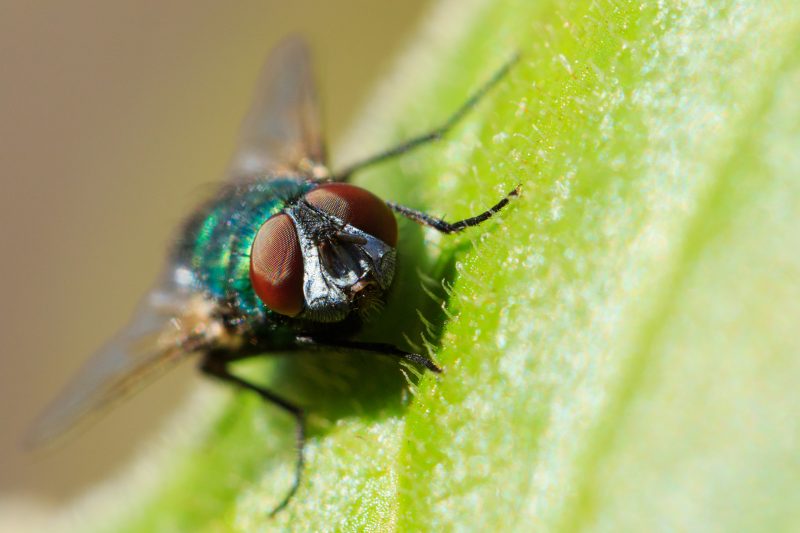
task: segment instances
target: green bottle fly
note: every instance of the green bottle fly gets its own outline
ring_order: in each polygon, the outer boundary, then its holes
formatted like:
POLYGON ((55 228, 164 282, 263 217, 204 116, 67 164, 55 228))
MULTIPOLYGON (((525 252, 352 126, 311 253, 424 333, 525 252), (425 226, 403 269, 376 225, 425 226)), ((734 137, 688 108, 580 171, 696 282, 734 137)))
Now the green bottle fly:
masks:
POLYGON ((387 344, 358 342, 349 338, 357 331, 363 314, 383 300, 394 276, 397 240, 396 213, 445 233, 454 233, 487 220, 519 193, 517 188, 487 211, 454 224, 388 201, 346 181, 355 171, 399 155, 425 143, 441 138, 509 69, 512 59, 441 127, 353 165, 338 174, 328 171, 308 51, 302 40, 290 37, 274 50, 264 68, 253 105, 244 122, 237 149, 224 182, 215 194, 184 223, 161 279, 141 303, 128 327, 102 348, 44 414, 27 439, 33 446, 48 442, 138 390, 140 386, 188 357, 198 358, 204 373, 259 394, 263 399, 289 412, 296 418, 298 454, 294 484, 273 512, 286 507, 301 481, 305 435, 305 412, 289 401, 230 372, 230 363, 247 357, 330 347, 378 354, 406 360, 437 373, 441 370, 429 358, 387 344))

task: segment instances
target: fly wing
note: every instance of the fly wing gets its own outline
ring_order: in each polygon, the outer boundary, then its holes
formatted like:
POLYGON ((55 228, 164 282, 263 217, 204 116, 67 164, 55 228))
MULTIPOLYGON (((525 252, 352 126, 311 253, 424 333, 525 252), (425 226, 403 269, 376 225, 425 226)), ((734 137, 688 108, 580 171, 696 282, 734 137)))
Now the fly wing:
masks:
POLYGON ((256 89, 254 101, 242 125, 237 147, 229 169, 229 175, 233 180, 264 178, 284 173, 294 173, 325 164, 325 154, 322 136, 319 110, 308 48, 303 40, 298 37, 288 37, 275 48, 264 65, 256 89))
POLYGON ((26 444, 34 448, 50 443, 79 426, 84 425, 128 397, 187 357, 208 347, 215 341, 215 323, 204 316, 211 304, 190 293, 169 289, 151 291, 140 304, 129 326, 97 352, 83 367, 75 378, 46 410, 27 435, 26 444))

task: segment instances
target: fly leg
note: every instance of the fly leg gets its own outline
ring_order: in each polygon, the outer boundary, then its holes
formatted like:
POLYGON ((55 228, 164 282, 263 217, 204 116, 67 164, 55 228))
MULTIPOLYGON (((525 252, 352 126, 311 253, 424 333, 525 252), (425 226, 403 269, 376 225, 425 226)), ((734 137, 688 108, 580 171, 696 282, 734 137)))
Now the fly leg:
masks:
MULTIPOLYGON (((199 369, 206 374, 236 386, 256 393, 264 400, 277 406, 293 416, 296 422, 296 435, 297 457, 294 483, 284 498, 271 512, 271 517, 286 507, 299 488, 304 466, 304 452, 306 437, 305 414, 303 409, 265 388, 250 382, 231 373, 228 367, 230 363, 244 359, 265 354, 263 347, 254 347, 251 349, 231 354, 223 352, 209 352, 203 357, 199 369)), ((389 344, 300 336, 295 339, 293 345, 284 347, 285 350, 301 350, 335 348, 373 353, 398 358, 426 368, 437 373, 441 372, 441 368, 428 358, 420 354, 405 351, 389 344)))
POLYGON ((200 368, 204 373, 247 390, 257 393, 263 399, 274 404, 293 416, 296 422, 296 435, 297 457, 294 482, 289 491, 281 502, 271 511, 270 516, 274 515, 285 508, 297 491, 300 484, 304 463, 304 451, 306 438, 305 421, 305 414, 303 409, 266 389, 236 376, 229 371, 228 365, 232 360, 225 357, 221 354, 214 352, 210 352, 202 360, 200 368))
POLYGON ((407 140, 400 144, 348 166, 334 176, 334 181, 345 181, 354 173, 374 164, 382 162, 401 155, 429 142, 440 140, 504 77, 519 58, 518 54, 514 54, 498 71, 471 96, 444 123, 430 131, 407 140))
POLYGON ((439 374, 443 370, 429 358, 419 354, 402 350, 393 345, 386 343, 364 342, 330 338, 308 337, 298 337, 296 341, 300 347, 309 348, 337 348, 349 350, 360 351, 401 359, 422 367, 439 374))
POLYGON ((457 222, 449 223, 442 219, 434 217, 423 212, 412 209, 392 202, 386 202, 390 209, 411 220, 425 226, 431 227, 440 232, 447 234, 459 232, 466 228, 478 225, 492 217, 509 203, 511 198, 519 195, 521 186, 518 185, 515 189, 510 192, 496 204, 489 209, 479 214, 457 222))

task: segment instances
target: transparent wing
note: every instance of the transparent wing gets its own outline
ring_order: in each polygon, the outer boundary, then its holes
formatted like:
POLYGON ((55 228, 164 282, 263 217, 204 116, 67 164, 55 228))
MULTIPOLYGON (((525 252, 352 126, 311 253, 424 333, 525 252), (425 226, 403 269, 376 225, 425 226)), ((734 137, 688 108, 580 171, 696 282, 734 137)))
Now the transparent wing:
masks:
POLYGON ((26 445, 35 448, 52 442, 74 429, 83 426, 131 395, 182 360, 208 346, 212 339, 213 324, 202 317, 207 302, 196 301, 199 297, 172 289, 151 291, 139 305, 129 326, 98 351, 81 369, 75 378, 45 411, 27 435, 26 445))
POLYGON ((297 171, 305 166, 325 165, 325 154, 321 128, 319 110, 308 48, 300 37, 289 37, 280 43, 273 51, 264 65, 256 89, 254 101, 242 125, 238 142, 228 173, 231 179, 250 179, 297 171))

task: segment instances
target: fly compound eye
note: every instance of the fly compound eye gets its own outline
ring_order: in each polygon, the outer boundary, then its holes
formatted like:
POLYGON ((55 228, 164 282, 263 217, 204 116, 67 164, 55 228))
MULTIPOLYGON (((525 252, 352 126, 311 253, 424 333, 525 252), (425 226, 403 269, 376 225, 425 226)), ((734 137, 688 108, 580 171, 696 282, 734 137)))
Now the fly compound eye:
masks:
POLYGON ((268 308, 277 313, 289 316, 296 316, 302 311, 304 302, 303 287, 303 261, 299 242, 295 227, 290 217, 285 214, 277 214, 266 221, 258 231, 252 246, 250 260, 250 280, 256 294, 268 308))
POLYGON ((394 248, 397 242, 397 224, 393 214, 387 205, 371 192, 356 186, 344 183, 327 183, 320 186, 305 195, 306 201, 317 208, 342 220, 346 223, 379 239, 394 248))

